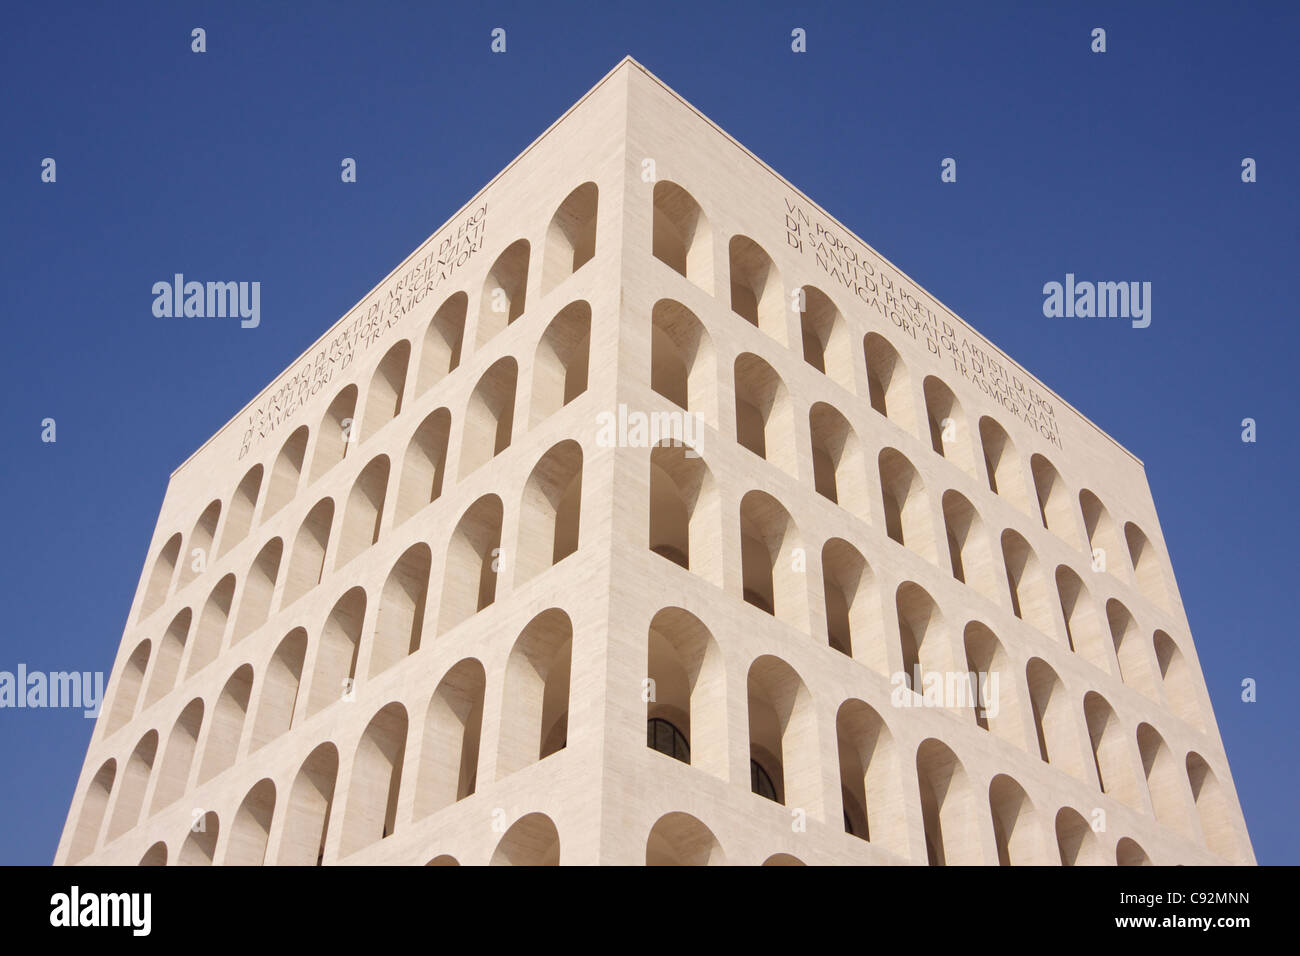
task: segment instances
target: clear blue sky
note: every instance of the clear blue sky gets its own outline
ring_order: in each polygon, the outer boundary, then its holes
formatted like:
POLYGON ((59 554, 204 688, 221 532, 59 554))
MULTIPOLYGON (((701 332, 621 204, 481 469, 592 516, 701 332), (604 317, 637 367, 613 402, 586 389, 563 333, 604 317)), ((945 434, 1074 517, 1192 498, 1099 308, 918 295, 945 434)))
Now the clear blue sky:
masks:
MULTIPOLYGON (((1144 460, 1258 858, 1265 863, 1300 863, 1295 823, 1297 699, 1296 290, 1299 239, 1296 3, 984 4, 866 3, 737 5, 691 4, 383 4, 92 4, 11 4, 0 27, 0 280, 3 290, 3 416, 0 670, 106 670, 111 667, 170 472, 618 61, 630 53, 1144 460), (262 325, 153 318, 151 285, 174 274, 262 282, 262 325), (1044 318, 1041 287, 1065 275, 1153 283, 1153 325, 1139 331, 1124 322, 1044 318), (939 183, 941 158, 958 159, 958 183, 939 183), (358 159, 359 182, 340 183, 342 157, 358 159), (506 28, 508 52, 489 53, 490 30, 506 28), (1091 54, 1089 32, 1105 27, 1109 52, 1091 54), (208 53, 190 53, 192 27, 206 28, 208 53), (1258 680, 1258 703, 1240 702, 1242 678, 1258 680), (1258 443, 1241 443, 1242 418, 1258 420, 1258 443), (1256 158, 1259 182, 1241 183, 1240 161, 1256 158), (42 158, 56 158, 57 183, 40 183, 42 158), (807 30, 807 54, 790 52, 792 28, 807 30), (40 442, 43 418, 57 419, 57 444, 40 442)), ((78 712, 0 710, 0 864, 51 861, 93 725, 78 712)))

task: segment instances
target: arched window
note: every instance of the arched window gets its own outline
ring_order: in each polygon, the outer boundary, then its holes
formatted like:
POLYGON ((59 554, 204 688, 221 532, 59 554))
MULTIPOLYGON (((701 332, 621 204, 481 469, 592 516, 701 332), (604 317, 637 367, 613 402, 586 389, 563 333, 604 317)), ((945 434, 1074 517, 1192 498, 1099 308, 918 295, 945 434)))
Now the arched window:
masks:
POLYGON ((944 675, 957 671, 957 657, 943 617, 934 601, 925 590, 913 582, 905 581, 898 588, 896 594, 896 608, 900 634, 901 653, 907 686, 918 694, 923 694, 925 677, 930 674, 944 675))
POLYGON ((969 430, 961 405, 952 392, 942 381, 933 376, 927 376, 923 383, 923 392, 926 404, 929 435, 933 450, 973 477, 976 475, 969 430))
POLYGON ((517 820, 502 837, 490 860, 489 865, 522 866, 558 866, 560 862, 560 839, 553 821, 543 813, 530 813, 517 820))
POLYGON ((559 207, 550 222, 547 230, 542 273, 542 295, 546 294, 563 280, 586 264, 595 255, 598 200, 598 188, 594 182, 586 182, 572 190, 559 207))
POLYGON ((522 584, 576 551, 579 545, 583 453, 577 442, 568 439, 547 451, 533 469, 525 485, 520 512, 516 580, 522 584))
POLYGON ((197 824, 191 827, 178 856, 177 866, 209 866, 213 863, 219 831, 219 819, 215 811, 204 814, 197 824))
POLYGON ((709 425, 717 428, 717 361, 711 339, 701 322, 686 307, 671 299, 660 299, 652 309, 651 354, 651 388, 681 408, 699 415, 709 425))
POLYGON ((408 445, 403 460, 396 505, 395 523, 400 524, 440 497, 444 481, 451 417, 447 408, 439 408, 427 416, 415 432, 408 445))
POLYGON ((1008 529, 1002 533, 1001 543, 1012 609, 1014 614, 1045 635, 1059 641, 1056 616, 1050 593, 1039 561, 1028 542, 1014 530, 1008 529))
POLYGON ((1113 656, 1105 644, 1097 611, 1092 598, 1081 578, 1067 566, 1062 565, 1057 568, 1055 575, 1060 605, 1069 645, 1073 651, 1105 673, 1113 672, 1113 656))
POLYGON ((342 596, 334 606, 324 625, 317 650, 308 700, 307 715, 311 716, 342 698, 350 690, 355 679, 360 636, 366 609, 366 593, 361 587, 355 587, 342 596))
POLYGON ((786 305, 780 276, 773 261, 759 245, 746 236, 736 235, 729 242, 731 310, 782 344, 787 344, 786 319, 786 305))
POLYGON ((316 434, 316 442, 311 471, 311 482, 318 479, 343 460, 356 433, 354 418, 358 393, 357 386, 349 385, 338 393, 323 416, 316 434))
POLYGON ((817 402, 810 407, 809 420, 815 488, 818 493, 864 520, 869 520, 868 503, 871 497, 868 488, 866 466, 861 443, 849 422, 839 411, 825 403, 817 402))
POLYGON ((265 545, 253 562, 245 579, 239 610, 234 626, 232 644, 237 643, 264 623, 268 618, 281 562, 283 543, 279 537, 272 539, 265 545))
POLYGON ((107 836, 108 843, 137 826, 152 771, 158 746, 158 732, 151 730, 141 738, 127 762, 122 775, 112 818, 109 825, 107 836))
POLYGON ((1031 508, 1020 459, 1007 432, 992 418, 985 416, 980 419, 979 426, 983 457, 990 489, 1016 507, 1028 514, 1036 513, 1037 508, 1031 508))
POLYGON ((180 668, 191 623, 192 613, 189 608, 183 608, 173 619, 160 641, 157 654, 145 699, 145 707, 149 706, 170 692, 175 685, 180 668))
POLYGON ((506 248, 498 257, 489 271, 482 290, 477 338, 477 344, 480 348, 524 313, 530 250, 529 242, 521 238, 506 248))
POLYGON ((1130 740, 1120 727, 1118 719, 1110 705, 1098 694, 1089 691, 1084 698, 1084 710, 1098 781, 1102 791, 1133 809, 1138 809, 1140 805, 1130 740))
POLYGON ((503 510, 501 500, 496 495, 485 495, 474 502, 463 514, 450 538, 443 575, 443 588, 439 616, 439 633, 443 633, 492 604, 496 595, 503 510))
POLYGON ((181 536, 178 532, 169 539, 155 559, 152 571, 149 577, 141 607, 140 619, 147 617, 164 603, 175 571, 182 542, 181 536))
POLYGON ((1105 856, 1096 833, 1085 818, 1075 810, 1067 807, 1060 810, 1056 816, 1055 829, 1061 866, 1098 865, 1106 865, 1105 856))
POLYGON ((272 470, 263 517, 263 521, 276 513, 295 497, 300 480, 309 438, 309 429, 304 425, 295 430, 285 442, 280 451, 272 470))
POLYGON ((1030 798, 1015 780, 1003 773, 993 777, 989 790, 989 802, 999 862, 1001 866, 1024 865, 1042 865, 1049 862, 1043 852, 1039 815, 1030 798))
POLYGON ((221 540, 221 555, 226 554, 246 537, 251 527, 262 479, 263 470, 261 465, 257 465, 248 471, 235 490, 227 516, 221 540))
POLYGON ((1014 670, 1002 644, 988 627, 976 620, 967 624, 964 633, 965 664, 971 683, 969 698, 977 725, 1016 746, 1023 748, 1027 737, 1021 721, 1021 689, 1013 679, 1014 670))
POLYGON ((483 666, 477 659, 466 658, 451 668, 439 683, 432 696, 426 718, 415 794, 414 817, 418 820, 474 793, 476 788, 486 678, 483 666))
POLYGON ((676 726, 666 719, 654 717, 647 720, 647 746, 659 752, 685 763, 690 764, 690 748, 686 737, 676 726))
POLYGON ((888 669, 879 641, 872 639, 882 632, 881 610, 873 572, 859 551, 845 539, 831 538, 823 546, 821 556, 828 642, 834 648, 847 656, 855 658, 885 674, 888 669))
POLYGON ((166 843, 162 841, 155 842, 141 859, 138 866, 165 866, 168 858, 166 843))
POLYGON ((468 297, 464 292, 457 292, 448 298, 437 310, 426 331, 420 355, 420 363, 417 375, 416 394, 421 396, 459 366, 460 362, 467 311, 468 297))
POLYGON ((1072 547, 1081 547, 1082 542, 1079 536, 1077 519, 1070 502, 1070 495, 1060 475, 1047 459, 1037 453, 1031 457, 1031 470, 1034 482, 1039 513, 1043 526, 1054 533, 1072 547))
POLYGON ((735 404, 737 441, 758 456, 795 475, 796 467, 793 410, 788 391, 777 373, 766 361, 751 353, 743 353, 735 360, 735 404))
POLYGON ((916 761, 928 861, 931 866, 982 864, 978 837, 974 824, 973 802, 968 779, 962 764, 951 749, 932 737, 924 741, 918 749, 916 761))
POLYGON ((1116 849, 1116 865, 1121 866, 1150 866, 1151 862, 1144 850, 1133 840, 1127 837, 1119 839, 1116 849))
POLYGON ((570 683, 573 629, 569 616, 560 610, 552 608, 536 616, 523 630, 511 650, 507 665, 497 773, 499 779, 567 747, 570 683))
POLYGON ((950 490, 943 495, 942 504, 950 566, 954 578, 971 586, 989 600, 998 603, 1000 585, 985 529, 973 505, 960 493, 950 490))
POLYGON ((826 294, 812 286, 803 286, 802 293, 801 329, 804 360, 809 364, 851 393, 855 392, 852 346, 844 318, 826 294))
POLYGON ((340 849, 340 856, 346 856, 391 835, 396 828, 398 800, 406 745, 408 719, 406 709, 400 703, 391 703, 378 712, 371 720, 362 735, 353 762, 340 849))
POLYGON ((916 434, 907 370, 898 353, 889 342, 877 333, 867 333, 864 339, 864 348, 868 377, 869 399, 873 409, 909 433, 916 434))
POLYGON ((681 812, 671 812, 659 818, 651 829, 646 846, 646 866, 717 866, 726 865, 726 857, 711 830, 695 817, 681 812))
POLYGON ((369 665, 369 675, 373 678, 420 648, 431 567, 431 551, 427 545, 419 543, 406 550, 392 569, 382 591, 369 665))
POLYGON ((1186 759, 1186 769, 1193 799, 1206 845, 1212 852, 1234 864, 1243 864, 1249 862, 1243 857, 1234 822, 1235 817, 1224 789, 1205 759, 1195 752, 1189 752, 1186 759))
POLYGON ((797 629, 808 632, 807 575, 801 570, 795 570, 795 549, 803 547, 798 529, 788 512, 772 496, 760 491, 750 491, 742 498, 740 508, 740 523, 743 599, 797 629))
POLYGON ((378 541, 389 479, 390 463, 387 456, 380 455, 366 465, 355 481, 348 498, 344 514, 335 567, 340 568, 378 541))
POLYGON ((698 203, 680 186, 665 179, 655 183, 653 194, 653 230, 652 243, 653 255, 709 294, 713 293, 713 244, 710 226, 698 203))
POLYGON ((1040 658, 1032 658, 1026 668, 1026 679, 1034 722, 1039 754, 1042 760, 1062 769, 1081 780, 1086 778, 1084 756, 1081 750, 1076 718, 1064 687, 1056 672, 1040 658))
POLYGON ((335 791, 339 764, 338 752, 333 744, 325 743, 320 745, 306 758, 294 780, 289 796, 277 863, 281 865, 321 865, 323 858, 335 791))
POLYGON ((1157 630, 1153 637, 1153 645, 1166 696, 1174 713, 1196 729, 1203 729, 1200 695, 1188 664, 1172 638, 1163 631, 1157 630))
POLYGON ((233 766, 238 752, 250 699, 253 676, 252 666, 245 664, 236 670, 228 680, 220 694, 214 709, 205 746, 205 751, 199 774, 199 783, 204 783, 233 766))
POLYGON ((903 857, 907 856, 907 829, 904 819, 905 798, 895 742, 884 721, 874 709, 861 700, 850 699, 842 703, 837 713, 836 725, 840 780, 846 831, 903 857))
POLYGON ((756 765, 759 770, 751 775, 751 788, 754 792, 787 806, 804 808, 813 819, 823 819, 823 797, 821 783, 817 721, 810 693, 799 675, 785 662, 771 655, 757 658, 750 667, 747 680, 749 737, 749 754, 752 768, 756 765))
POLYGON ((1110 599, 1106 606, 1107 617, 1123 682, 1156 702, 1162 702, 1152 644, 1143 639, 1130 612, 1117 599, 1110 599))
POLYGON ((221 648, 232 604, 236 581, 234 574, 224 576, 213 589, 200 616, 186 674, 187 678, 196 674, 216 658, 221 648))
POLYGON ((510 446, 512 434, 518 366, 513 358, 506 357, 497 361, 483 374, 470 397, 466 410, 462 446, 460 450, 460 478, 465 477, 510 446))
POLYGON ((138 645, 127 660, 119 674, 112 707, 109 711, 106 732, 110 734, 118 728, 129 722, 135 712, 151 651, 151 641, 145 640, 138 645))
POLYGON ((205 509, 197 521, 191 533, 187 551, 181 557, 178 589, 186 586, 206 568, 208 561, 215 556, 213 546, 222 508, 220 500, 213 500, 205 509))
POLYGON ((671 442, 654 447, 650 454, 649 547, 651 551, 699 575, 717 586, 722 586, 721 551, 721 517, 718 493, 713 477, 704 461, 694 450, 671 442))
POLYGON ((1140 723, 1137 729, 1137 741, 1151 801, 1156 818, 1159 822, 1174 829, 1189 839, 1196 839, 1190 814, 1188 781, 1179 771, 1177 761, 1159 733, 1148 723, 1140 723))
POLYGON ((587 390, 591 325, 591 306, 582 300, 571 303, 558 313, 541 337, 535 358, 532 399, 530 409, 530 424, 536 426, 587 390))
POLYGON ((1084 521, 1085 530, 1091 551, 1094 570, 1108 571, 1121 578, 1125 575, 1125 567, 1122 561, 1122 550, 1114 523, 1104 505, 1091 491, 1085 489, 1080 492, 1079 503, 1084 521))
POLYGON ((97 846, 104 818, 116 776, 117 764, 111 758, 102 765, 91 780, 85 792, 67 856, 67 863, 72 864, 78 863, 93 852, 97 846))
POLYGON ((1160 608, 1169 610, 1169 594, 1159 556, 1146 536, 1136 524, 1128 522, 1124 529, 1128 550, 1138 587, 1144 597, 1160 608))
POLYGON ((936 545, 930 513, 930 503, 923 483, 917 471, 902 454, 891 448, 885 448, 880 453, 878 460, 886 530, 889 537, 930 561, 937 563, 936 545))
POLYGON ((273 781, 263 778, 247 793, 236 814, 231 829, 231 835, 225 858, 225 865, 260 866, 264 863, 276 798, 276 791, 273 781))
POLYGON ((198 697, 189 702, 176 721, 169 735, 160 767, 158 782, 155 787, 152 808, 155 813, 175 802, 186 791, 204 715, 204 702, 198 697))
POLYGON ((647 745, 723 779, 727 777, 727 752, 725 675, 721 652, 709 631, 699 619, 681 608, 669 607, 661 610, 652 618, 647 637, 647 670, 654 692, 647 702, 647 745))
POLYGON ((296 536, 287 574, 282 606, 287 607, 317 586, 322 578, 334 515, 334 501, 326 497, 315 505, 304 520, 296 536))
POLYGON ((300 688, 307 647, 307 632, 302 628, 295 628, 281 641, 267 668, 262 682, 250 747, 252 752, 276 739, 291 728, 300 688))

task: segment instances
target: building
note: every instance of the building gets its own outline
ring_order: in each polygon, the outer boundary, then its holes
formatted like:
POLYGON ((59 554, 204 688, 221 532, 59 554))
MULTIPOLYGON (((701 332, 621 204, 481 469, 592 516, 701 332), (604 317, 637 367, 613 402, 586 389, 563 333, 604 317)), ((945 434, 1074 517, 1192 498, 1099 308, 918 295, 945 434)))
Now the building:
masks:
POLYGON ((630 58, 620 64, 173 474, 56 859, 60 863, 423 864, 427 863, 1252 864, 1253 853, 1141 463, 630 58))

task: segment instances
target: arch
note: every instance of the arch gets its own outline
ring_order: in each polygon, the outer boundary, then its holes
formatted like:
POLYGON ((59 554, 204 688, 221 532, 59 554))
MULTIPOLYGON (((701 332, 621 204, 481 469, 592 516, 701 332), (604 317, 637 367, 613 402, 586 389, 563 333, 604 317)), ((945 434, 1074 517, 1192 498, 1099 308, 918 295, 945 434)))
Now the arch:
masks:
POLYGON ((237 811, 231 827, 231 834, 225 857, 225 865, 260 866, 264 864, 276 799, 276 787, 269 778, 264 778, 250 789, 237 811))
POLYGON ((300 627, 291 631, 282 639, 270 661, 262 681, 250 747, 250 753, 271 742, 289 730, 292 724, 300 689, 308 641, 307 631, 300 627))
MULTIPOLYGON (((647 702, 647 721, 661 720, 670 722, 683 736, 689 749, 686 762, 724 780, 728 777, 726 688, 725 669, 721 651, 708 628, 694 615, 678 607, 667 607, 657 612, 650 623, 647 634, 647 674, 652 682, 653 694, 647 702)), ((653 740, 647 743, 655 750, 653 740)))
POLYGON ((1187 795, 1188 780, 1181 775, 1176 760, 1160 734, 1150 724, 1140 723, 1137 728, 1136 737, 1152 805, 1157 821, 1177 831, 1189 839, 1195 839, 1194 829, 1188 812, 1187 795))
POLYGON ((1098 782, 1102 792, 1136 810, 1140 808, 1140 803, 1129 741, 1120 727, 1113 708, 1097 692, 1088 692, 1084 698, 1084 710, 1098 782))
POLYGON ((962 763, 948 747, 933 737, 921 742, 917 751, 916 764, 920 793, 928 863, 933 866, 969 865, 982 863, 970 786, 962 763))
POLYGON ((96 848, 116 776, 117 766, 115 759, 108 759, 98 770, 85 791, 67 856, 67 863, 76 864, 91 854, 96 848))
POLYGON ((530 405, 530 426, 535 426, 587 391, 591 329, 591 306, 585 301, 580 300, 569 304, 556 315, 539 340, 534 362, 532 399, 530 405))
POLYGON ((458 367, 460 363, 468 305, 468 296, 462 291, 452 295, 440 306, 427 327, 422 345, 416 383, 416 395, 422 395, 458 367))
POLYGON ((160 641, 145 699, 145 706, 148 707, 171 691, 175 685, 191 624, 192 613, 189 607, 182 609, 172 620, 160 641))
POLYGON ((416 652, 420 648, 430 576, 432 555, 430 548, 421 542, 406 549, 391 571, 382 590, 369 664, 369 676, 373 678, 407 656, 416 652))
POLYGON ((660 817, 651 828, 646 845, 646 866, 726 866, 726 856, 712 831, 694 816, 681 812, 670 812, 660 817))
POLYGON ((559 206, 548 225, 543 257, 541 291, 544 295, 592 259, 595 255, 598 202, 598 186, 593 182, 588 181, 573 189, 559 206))
POLYGON ((1133 522, 1129 522, 1124 525, 1124 532, 1129 556, 1138 588, 1145 598, 1158 607, 1168 611, 1170 606, 1168 589, 1160 558, 1144 532, 1133 522))
POLYGON ((1019 533, 1011 529, 1005 529, 1001 537, 1001 545, 1012 608, 1014 615, 1053 640, 1059 640, 1052 598, 1040 563, 1031 546, 1019 533))
POLYGON ((336 785, 339 762, 338 751, 332 743, 322 743, 313 750, 300 767, 290 791, 283 830, 280 842, 277 863, 281 865, 322 865, 336 785))
POLYGON ((1085 488, 1079 493, 1079 504, 1084 522, 1084 527, 1093 558, 1093 566, 1095 570, 1116 572, 1121 566, 1117 563, 1122 552, 1115 525, 1107 510, 1096 495, 1085 488))
POLYGON ((530 813, 517 820, 502 837, 491 858, 489 865, 526 866, 558 866, 560 861, 560 841, 557 829, 549 817, 541 813, 530 813))
POLYGON ((904 681, 916 694, 923 694, 928 676, 938 675, 940 693, 947 683, 946 675, 958 673, 957 658, 948 630, 938 606, 922 586, 911 581, 904 581, 893 596, 898 615, 898 630, 899 644, 902 650, 904 681))
POLYGON ((202 698, 195 698, 188 703, 175 722, 169 735, 159 770, 158 781, 154 789, 151 812, 156 813, 175 802, 186 791, 204 715, 205 707, 202 698))
POLYGON ((1077 866, 1081 865, 1096 866, 1106 864, 1105 855, 1097 835, 1084 817, 1074 810, 1067 807, 1058 811, 1055 821, 1055 830, 1061 866, 1077 866))
POLYGON ((806 362, 851 393, 855 393, 854 370, 854 358, 847 324, 839 310, 825 293, 813 286, 807 285, 800 290, 803 308, 800 315, 803 355, 806 362))
POLYGON ((138 822, 155 759, 158 743, 158 732, 150 729, 138 742, 124 768, 107 834, 107 843, 134 828, 138 822))
POLYGON ((1077 524, 1070 501, 1070 495, 1061 476, 1054 466, 1042 454, 1032 454, 1031 459, 1031 469, 1038 506, 1038 513, 1044 527, 1051 531, 1072 547, 1082 547, 1077 524))
POLYGON ((233 493, 221 539, 221 555, 228 553, 246 537, 251 528, 262 480, 263 470, 262 465, 256 465, 245 474, 233 493))
POLYGON ((788 512, 775 498, 761 491, 750 491, 741 499, 739 519, 741 543, 743 599, 791 626, 807 633, 809 629, 807 583, 805 571, 794 569, 802 542, 798 529, 788 512))
POLYGON ((782 853, 777 853, 768 857, 761 865, 764 866, 807 866, 804 862, 798 858, 790 854, 782 853))
POLYGON ((452 667, 441 679, 432 696, 425 721, 416 785, 414 818, 418 820, 474 793, 476 788, 486 678, 483 666, 476 658, 465 658, 452 667))
POLYGON ((183 844, 177 859, 177 866, 209 866, 213 863, 216 845, 219 834, 219 818, 215 812, 208 812, 203 815, 196 828, 192 827, 183 844))
POLYGON ((1086 778, 1084 756, 1081 750, 1074 713, 1063 684, 1055 671, 1041 658, 1031 658, 1026 666, 1026 680, 1034 723, 1039 755, 1043 761, 1052 764, 1081 780, 1086 778))
POLYGON ((134 714, 150 656, 152 644, 148 639, 140 642, 124 664, 117 681, 113 704, 108 715, 106 733, 110 734, 128 722, 134 714))
POLYGON ((386 455, 380 455, 368 463, 358 476, 352 487, 346 504, 340 536, 335 567, 340 568, 378 541, 389 479, 390 461, 386 455))
POLYGON ((889 537, 931 562, 938 563, 934 531, 931 520, 929 499, 919 474, 907 458, 895 449, 886 447, 880 452, 878 460, 886 530, 889 537))
POLYGON ((492 604, 496 595, 503 510, 501 499, 490 493, 477 499, 463 514, 450 538, 443 574, 443 588, 439 616, 439 633, 443 633, 492 604))
POLYGON ((181 534, 175 533, 166 543, 155 558, 142 601, 140 616, 141 620, 149 616, 163 604, 167 596, 176 568, 182 542, 181 534))
POLYGON ((906 803, 896 745, 885 722, 875 710, 864 702, 855 698, 844 701, 837 710, 836 727, 840 780, 845 831, 905 858, 909 855, 905 809, 906 803))
POLYGON ((158 841, 151 846, 142 857, 138 865, 141 866, 165 866, 167 862, 168 856, 166 843, 162 841, 158 841))
POLYGON ((1021 721, 1022 710, 1018 683, 1009 658, 1001 642, 987 626, 977 621, 966 624, 963 637, 966 667, 971 684, 969 698, 977 725, 1013 745, 1023 749, 1027 731, 1021 721))
POLYGON ((717 427, 717 396, 718 384, 717 361, 712 341, 704 326, 694 314, 682 304, 672 299, 661 299, 653 306, 651 336, 651 389, 683 408, 697 414, 712 427, 717 427))
POLYGON ((502 778, 566 747, 568 734, 570 682, 573 631, 570 619, 564 611, 552 607, 534 617, 516 639, 507 661, 498 750, 497 779, 502 778))
POLYGON ((957 491, 949 490, 941 497, 950 566, 954 578, 969 585, 990 601, 999 603, 1000 581, 984 526, 973 504, 957 491))
POLYGON ((886 339, 874 331, 864 337, 864 350, 866 361, 870 404, 874 410, 909 433, 916 434, 915 421, 907 369, 898 352, 886 339))
POLYGON ((1124 605, 1113 597, 1106 603, 1106 614, 1123 682, 1156 702, 1161 702, 1160 691, 1156 677, 1156 661, 1153 655, 1153 645, 1142 638, 1132 615, 1124 605))
POLYGON ((304 425, 294 431, 283 444, 272 469, 263 516, 264 521, 276 513, 292 500, 296 494, 302 473, 305 456, 309 438, 309 428, 304 425))
POLYGON ((755 242, 747 236, 735 235, 729 243, 730 304, 733 311, 783 345, 788 344, 785 316, 785 303, 780 274, 770 256, 755 242))
POLYGON ((358 391, 357 385, 348 385, 337 394, 323 416, 317 432, 310 479, 313 483, 345 458, 348 448, 352 442, 356 424, 354 420, 358 391))
POLYGON ((526 239, 518 239, 501 252, 488 273, 482 289, 477 340, 477 346, 480 348, 524 313, 530 250, 530 246, 526 239))
POLYGON ((206 567, 208 562, 214 555, 213 546, 222 509, 221 500, 212 500, 204 510, 196 522, 189 538, 189 549, 184 559, 180 561, 180 568, 178 589, 183 588, 196 578, 206 567))
POLYGON ((776 371, 765 361, 752 353, 743 353, 736 358, 734 367, 735 389, 736 441, 760 457, 771 462, 792 475, 796 475, 795 431, 792 403, 786 386, 776 371))
POLYGON ((288 568, 282 606, 287 607, 317 586, 323 577, 325 562, 334 516, 335 506, 332 498, 324 498, 315 505, 303 521, 296 536, 288 568))
POLYGON ((1200 696, 1193 678, 1191 669, 1174 640, 1164 630, 1156 630, 1153 636, 1153 645, 1166 696, 1174 713, 1180 718, 1198 730, 1202 730, 1203 726, 1199 701, 1200 696))
POLYGON ((711 472, 702 457, 692 449, 669 440, 651 448, 649 470, 649 550, 697 574, 719 587, 723 585, 721 544, 722 522, 719 492, 711 472))
POLYGON ((306 711, 309 717, 342 698, 350 689, 355 679, 360 636, 366 609, 366 593, 361 587, 354 587, 340 597, 332 609, 323 627, 317 651, 306 711))
POLYGON ((655 185, 653 193, 653 212, 652 245, 653 255, 711 295, 714 283, 713 241, 710 225, 700 206, 688 192, 676 183, 660 179, 655 185))
POLYGON ((518 545, 516 549, 516 582, 523 583, 577 551, 579 545, 583 460, 582 448, 576 441, 566 440, 552 447, 538 461, 526 481, 520 508, 518 545))
POLYGON ((1125 837, 1118 841, 1116 849, 1116 865, 1121 866, 1148 866, 1152 865, 1148 856, 1139 844, 1130 838, 1125 837))
POLYGON ((1204 758, 1194 751, 1187 754, 1186 769, 1193 800, 1206 846, 1215 854, 1235 864, 1245 863, 1233 821, 1234 816, 1224 789, 1204 758))
POLYGON ((1105 644, 1097 611, 1092 598, 1082 579, 1068 566, 1060 565, 1055 574, 1058 596, 1069 645, 1073 651, 1105 673, 1111 673, 1113 669, 1111 653, 1105 644))
POLYGON ((802 679, 787 663, 772 655, 763 655, 752 663, 747 674, 749 756, 770 778, 775 790, 775 801, 788 807, 805 809, 810 817, 821 820, 824 815, 821 781, 819 736, 812 698, 802 679))
POLYGON ((254 560, 245 578, 241 600, 232 635, 232 645, 240 641, 263 624, 269 616, 283 551, 283 540, 277 537, 267 542, 254 560))
POLYGON ((984 416, 979 419, 979 429, 983 459, 990 490, 1027 514, 1035 513, 1037 509, 1031 508, 1021 463, 1013 442, 1000 424, 990 417, 984 416))
POLYGON ((456 858, 448 854, 442 854, 435 857, 428 862, 425 866, 458 866, 460 865, 456 858))
POLYGON ((250 698, 253 679, 252 665, 245 664, 237 669, 227 681, 216 702, 205 745, 205 751, 198 778, 200 785, 233 766, 238 752, 250 698))
POLYGON ((428 415, 414 433, 404 453, 396 504, 395 523, 400 524, 440 497, 443 488, 451 423, 450 411, 440 407, 428 415))
POLYGON ((812 405, 809 412, 809 424, 815 489, 822 495, 863 520, 869 520, 869 501, 871 496, 868 489, 866 465, 861 442, 847 419, 836 409, 826 403, 818 402, 812 405))
POLYGON ((394 832, 397 820, 397 809, 407 736, 408 718, 404 706, 395 702, 387 705, 372 717, 361 737, 353 760, 339 855, 346 856, 389 836, 394 832))
POLYGON ((200 616, 185 677, 192 677, 215 659, 220 651, 230 612, 236 581, 234 574, 228 574, 220 580, 211 593, 200 616))
POLYGON ((482 375, 471 394, 465 413, 462 443, 460 451, 460 477, 464 478, 510 446, 512 434, 518 367, 514 358, 507 356, 498 360, 482 375))
POLYGON ((972 477, 977 477, 969 431, 961 405, 949 387, 935 376, 927 376, 923 381, 923 393, 926 405, 929 436, 933 450, 950 461, 972 477))
POLYGON ((883 632, 883 621, 874 572, 857 549, 845 539, 831 537, 822 547, 821 558, 828 644, 843 654, 852 657, 883 674, 889 672, 880 637, 883 632))
POLYGON ((1032 801, 1021 786, 1007 774, 997 774, 990 783, 988 797, 999 863, 1003 866, 1024 865, 1042 865, 1049 862, 1043 850, 1039 814, 1032 801))

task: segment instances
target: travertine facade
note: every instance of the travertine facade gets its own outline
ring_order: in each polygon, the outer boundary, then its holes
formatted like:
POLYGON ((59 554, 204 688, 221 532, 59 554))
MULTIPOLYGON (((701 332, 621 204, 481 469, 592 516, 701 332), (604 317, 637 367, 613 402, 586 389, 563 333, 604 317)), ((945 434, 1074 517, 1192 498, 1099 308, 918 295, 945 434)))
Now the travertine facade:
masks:
POLYGON ((56 860, 61 863, 927 863, 1253 863, 1253 855, 1141 463, 630 59, 623 62, 173 475, 56 860), (677 420, 689 447, 644 426, 677 420))

